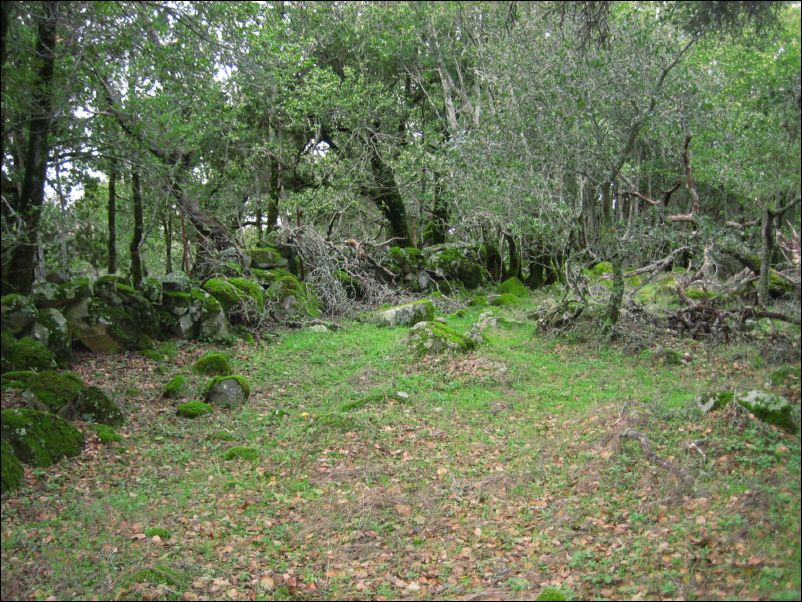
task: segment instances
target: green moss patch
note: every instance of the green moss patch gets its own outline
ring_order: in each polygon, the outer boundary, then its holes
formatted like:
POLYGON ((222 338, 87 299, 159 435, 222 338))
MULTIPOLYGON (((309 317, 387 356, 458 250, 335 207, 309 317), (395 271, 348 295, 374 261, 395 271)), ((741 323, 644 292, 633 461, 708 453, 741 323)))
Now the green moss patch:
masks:
POLYGON ((253 301, 259 311, 263 311, 265 302, 264 291, 260 284, 248 279, 240 277, 236 277, 234 278, 229 278, 229 282, 242 292, 243 296, 253 301))
POLYGON ((5 493, 19 487, 22 484, 23 470, 22 464, 16 456, 11 445, 5 441, 0 442, 0 493, 5 493))
POLYGON ((217 352, 208 352, 197 360, 193 366, 193 371, 208 375, 219 375, 230 374, 232 371, 228 358, 225 354, 217 352))
POLYGON ((214 408, 209 404, 197 400, 193 400, 182 404, 177 407, 176 415, 184 418, 193 419, 213 412, 214 408))
POLYGON ((75 412, 78 417, 83 420, 116 426, 121 426, 124 422, 124 414, 120 408, 104 391, 97 387, 90 386, 83 388, 79 397, 75 404, 75 412))
POLYGON ((27 389, 29 380, 38 376, 38 373, 31 371, 12 371, 4 373, 0 379, 0 389, 27 389))
POLYGON ((244 391, 246 395, 246 397, 250 395, 250 387, 248 381, 244 376, 240 375, 228 374, 230 375, 224 375, 216 376, 208 380, 204 388, 204 393, 208 393, 218 384, 223 381, 232 379, 237 381, 244 391))
POLYGON ((510 293, 506 293, 500 295, 496 297, 491 301, 491 305, 496 306, 511 306, 519 304, 519 299, 517 296, 510 293))
POLYGON ((188 384, 186 376, 181 375, 176 375, 165 385, 162 396, 166 398, 171 398, 173 399, 180 398, 185 396, 188 384))
POLYGON ((202 288, 219 302, 223 309, 227 311, 235 306, 243 299, 244 295, 242 291, 225 279, 217 278, 211 278, 204 283, 202 288))
POLYGON ((0 412, 2 418, 0 430, 3 440, 8 442, 13 448, 16 455, 22 462, 37 466, 49 466, 63 457, 77 456, 83 447, 84 439, 83 434, 65 420, 53 414, 30 409, 7 409, 0 412))
POLYGON ((518 278, 513 276, 498 285, 497 291, 502 294, 510 294, 520 298, 525 298, 529 296, 529 292, 525 285, 518 278))
POLYGON ((93 424, 91 428, 94 430, 99 440, 103 443, 123 442, 123 437, 110 426, 103 424, 93 424))
POLYGON ((236 446, 227 450, 224 454, 224 459, 227 460, 240 459, 249 461, 253 461, 259 459, 259 452, 252 448, 240 446, 236 446))
POLYGON ((173 534, 167 529, 160 527, 150 527, 145 530, 145 534, 149 537, 153 537, 157 536, 165 541, 169 539, 173 534))
POLYGON ((13 343, 7 351, 6 370, 11 371, 18 371, 33 370, 40 371, 49 369, 55 367, 56 364, 54 355, 49 349, 31 337, 23 337, 13 343))
POLYGON ((82 391, 83 383, 78 375, 70 372, 61 373, 53 370, 46 370, 27 380, 28 388, 35 398, 33 402, 36 409, 56 413, 69 404, 76 402, 82 391))

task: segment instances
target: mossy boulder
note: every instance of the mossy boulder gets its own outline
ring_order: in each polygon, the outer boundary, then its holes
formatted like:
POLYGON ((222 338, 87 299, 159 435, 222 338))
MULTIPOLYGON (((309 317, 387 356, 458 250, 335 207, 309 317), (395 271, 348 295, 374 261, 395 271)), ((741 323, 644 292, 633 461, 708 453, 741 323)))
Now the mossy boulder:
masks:
POLYGON ((188 389, 188 381, 186 377, 182 375, 175 375, 165 386, 162 395, 164 397, 174 399, 185 397, 188 389))
POLYGON ((40 308, 37 321, 32 330, 31 336, 47 347, 53 354, 58 365, 62 367, 68 366, 72 357, 72 338, 66 318, 57 308, 40 308))
POLYGON ((193 287, 191 280, 182 272, 171 272, 160 279, 163 292, 184 292, 188 293, 193 287))
POLYGON ((38 308, 63 308, 82 299, 90 298, 93 293, 90 279, 85 277, 81 277, 59 283, 53 282, 45 282, 35 283, 32 288, 31 297, 38 308))
POLYGON ((23 471, 22 465, 16 456, 11 445, 3 440, 0 444, 0 493, 4 494, 19 487, 22 483, 23 471))
POLYGON ((712 411, 721 409, 734 399, 734 394, 730 391, 722 391, 718 392, 709 392, 700 394, 696 396, 693 403, 702 411, 706 413, 712 411))
POLYGON ((38 373, 33 371, 12 371, 3 373, 0 379, 0 389, 27 389, 29 380, 38 376, 38 373))
POLYGON ((221 305, 215 298, 205 293, 205 299, 201 315, 198 335, 201 340, 216 342, 225 340, 230 338, 229 323, 221 305))
POLYGON ((411 326, 419 322, 426 321, 430 321, 434 319, 435 309, 433 302, 428 299, 422 299, 371 313, 367 316, 366 321, 381 326, 389 327, 404 326, 411 326))
POLYGON ((510 293, 504 293, 493 298, 490 305, 497 306, 511 306, 518 305, 520 301, 519 297, 510 293))
POLYGON ((142 281, 140 291, 143 296, 151 303, 155 305, 160 305, 162 301, 163 287, 161 280, 154 277, 145 277, 142 281))
POLYGON ((35 466, 49 466, 62 458, 75 456, 80 453, 84 443, 84 436, 70 423, 56 415, 31 409, 8 409, 0 411, 0 437, 12 447, 19 461, 35 466))
POLYGON ((433 272, 438 278, 461 282, 467 289, 472 289, 482 285, 484 278, 484 271, 474 257, 475 253, 471 248, 463 245, 445 243, 428 247, 423 250, 426 269, 433 272))
POLYGON ((99 297, 85 299, 69 307, 64 315, 72 332, 87 348, 98 353, 115 353, 124 350, 139 350, 153 347, 151 336, 158 332, 158 318, 155 309, 146 299, 137 293, 126 295, 125 304, 115 305, 99 297))
POLYGON ((0 328, 5 331, 13 335, 18 335, 22 333, 35 323, 38 316, 38 311, 33 301, 29 297, 22 295, 13 293, 5 295, 0 298, 0 328))
POLYGON ((232 371, 228 357, 225 354, 217 352, 208 352, 198 359, 193 366, 193 370, 196 372, 209 375, 221 375, 230 374, 232 371))
POLYGON ((193 400, 177 406, 176 415, 184 418, 193 419, 213 412, 214 410, 212 405, 197 400, 193 400))
POLYGON ((27 389, 29 393, 29 404, 33 409, 50 412, 67 418, 74 403, 78 400, 83 388, 83 383, 78 375, 70 372, 59 372, 52 370, 45 370, 27 379, 27 389))
POLYGON ((246 378, 240 375, 224 375, 214 377, 208 381, 204 389, 205 397, 206 401, 216 407, 229 407, 242 405, 248 398, 250 393, 250 388, 246 378))
POLYGON ((477 342, 442 323, 435 321, 417 322, 410 330, 407 339, 408 345, 415 355, 421 356, 429 354, 452 353, 461 353, 477 347, 477 342))
POLYGON ((268 287, 279 279, 292 274, 286 269, 282 268, 278 268, 267 270, 255 268, 251 268, 250 271, 251 279, 264 287, 268 287))
POLYGON ((41 343, 30 337, 23 337, 9 345, 6 355, 6 361, 3 368, 7 371, 12 371, 33 370, 38 371, 50 369, 56 366, 54 355, 41 343))
POLYGON ((759 390, 735 394, 735 402, 747 409, 758 418, 766 422, 780 427, 791 432, 799 425, 799 411, 798 406, 794 406, 789 400, 782 396, 771 392, 759 390))
POLYGON ((134 292, 130 280, 126 277, 118 275, 111 274, 98 277, 93 284, 94 296, 99 297, 113 304, 119 304, 123 302, 119 298, 119 292, 128 293, 134 292))
POLYGON ((74 415, 81 420, 115 426, 119 426, 123 424, 125 419, 121 409, 102 389, 92 386, 88 386, 83 388, 79 396, 74 405, 74 415))
POLYGON ((265 270, 276 268, 285 268, 289 265, 287 259, 281 255, 280 251, 274 247, 266 246, 265 247, 255 248, 245 250, 244 252, 250 259, 250 267, 265 270))
POLYGON ((267 296, 273 303, 273 309, 279 316, 287 318, 296 316, 307 317, 318 317, 321 313, 316 296, 310 287, 292 275, 286 275, 274 282, 267 290, 267 296))
POLYGON ((410 274, 417 271, 423 265, 423 256, 421 251, 415 247, 405 247, 393 246, 388 249, 388 256, 393 268, 403 274, 410 274))
POLYGON ((497 292, 501 294, 510 294, 519 298, 525 298, 529 296, 529 292, 525 285, 518 278, 513 276, 498 285, 497 292))
POLYGON ((239 289, 227 280, 220 278, 210 278, 203 284, 202 288, 219 302, 224 310, 228 311, 233 308, 245 298, 245 294, 239 289))
POLYGON ((264 291, 261 285, 249 279, 240 277, 228 278, 228 282, 233 285, 243 294, 244 298, 248 299, 254 304, 258 311, 264 311, 265 300, 264 295, 264 291))

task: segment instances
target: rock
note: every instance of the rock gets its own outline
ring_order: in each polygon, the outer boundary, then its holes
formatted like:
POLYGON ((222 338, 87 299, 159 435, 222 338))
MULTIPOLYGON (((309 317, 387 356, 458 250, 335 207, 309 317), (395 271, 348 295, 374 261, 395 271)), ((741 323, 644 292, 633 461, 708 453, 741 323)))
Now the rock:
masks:
POLYGON ((0 433, 2 440, 12 447, 16 456, 22 462, 35 466, 49 466, 63 457, 69 457, 79 455, 85 441, 83 435, 67 421, 53 414, 30 409, 7 409, 0 412, 0 433))
POLYGON ((37 282, 32 285, 31 297, 34 303, 38 308, 51 307, 56 307, 60 305, 60 288, 58 284, 46 281, 44 282, 37 282))
POLYGON ((210 278, 204 283, 202 288, 219 302, 224 311, 228 312, 240 303, 246 296, 240 289, 226 279, 220 278, 210 278))
POLYGON ((479 332, 492 328, 496 328, 498 324, 498 321, 493 312, 488 310, 489 311, 483 311, 479 316, 476 323, 473 325, 479 332))
POLYGON ((410 329, 407 340, 409 346, 416 355, 438 354, 446 352, 458 353, 467 351, 476 347, 477 343, 470 338, 443 324, 431 321, 418 322, 410 329))
POLYGON ((153 277, 147 277, 143 279, 141 286, 141 294, 150 302, 155 305, 160 305, 162 301, 162 297, 163 289, 161 280, 153 277))
POLYGON ((114 305, 99 297, 85 299, 69 307, 65 316, 72 332, 90 350, 99 353, 114 353, 124 350, 138 350, 152 347, 152 341, 148 333, 158 333, 158 321, 156 313, 151 304, 135 291, 120 298, 126 304, 114 305))
POLYGON ((74 415, 81 420, 114 426, 118 426, 124 423, 124 414, 118 405, 102 390, 97 387, 91 386, 83 388, 79 396, 74 405, 74 415))
POLYGON ((13 449, 9 443, 3 440, 0 444, 0 493, 4 494, 19 487, 22 483, 23 471, 22 465, 16 456, 13 449))
POLYGON ((798 409, 788 400, 783 396, 767 391, 753 390, 743 393, 737 393, 734 397, 735 402, 744 407, 757 417, 765 422, 775 425, 792 432, 797 426, 799 421, 798 409))
POLYGON ((211 405, 197 400, 193 400, 179 405, 176 410, 176 415, 184 418, 193 419, 213 412, 214 410, 211 405))
POLYGON ((529 296, 529 292, 525 285, 515 276, 509 278, 500 284, 498 286, 496 290, 501 294, 511 294, 519 298, 525 298, 529 296))
POLYGON ((242 405, 248 399, 250 391, 247 381, 244 377, 238 375, 217 376, 208 382, 205 388, 205 398, 207 402, 217 407, 229 407, 242 405))
POLYGON ((189 278, 182 272, 172 272, 161 278, 162 291, 167 292, 183 292, 188 293, 193 287, 189 278))
POLYGON ((194 363, 193 368, 194 372, 210 375, 220 375, 231 374, 232 370, 227 356, 222 353, 216 352, 207 352, 194 363))
POLYGON ((266 247, 248 249, 243 252, 250 258, 250 266, 257 269, 268 270, 274 268, 288 268, 288 262, 275 247, 265 246, 266 247))
POLYGON ((120 287, 126 287, 125 292, 136 292, 131 286, 129 279, 119 275, 109 274, 97 278, 93 286, 94 296, 101 298, 113 305, 123 305, 123 300, 120 294, 120 287))
POLYGON ((165 386, 163 391, 162 396, 166 398, 180 398, 185 396, 188 386, 187 378, 182 375, 177 375, 169 381, 165 386))
POLYGON ((238 277, 228 278, 228 282, 236 287, 242 294, 246 300, 255 304, 256 309, 260 312, 264 311, 265 300, 262 286, 255 282, 246 278, 238 277))
POLYGON ((322 324, 317 324, 309 327, 308 329, 310 332, 323 333, 329 333, 331 332, 329 328, 322 324))
POLYGON ((314 291, 296 277, 290 274, 282 277, 272 284, 266 291, 268 298, 273 302, 272 308, 279 318, 308 317, 317 317, 321 314, 314 291))
POLYGON ((25 337, 15 341, 10 345, 6 351, 6 356, 4 365, 4 369, 8 371, 15 371, 34 370, 39 371, 54 368, 56 364, 53 354, 43 345, 31 337, 25 337))
POLYGON ((13 293, 5 295, 0 298, 0 322, 2 330, 14 335, 20 334, 34 324, 38 316, 38 311, 33 301, 29 298, 23 295, 13 293))
POLYGON ((390 327, 403 326, 410 326, 423 321, 429 321, 433 320, 435 310, 434 305, 430 299, 422 299, 383 310, 374 312, 367 317, 367 321, 382 326, 390 327))
POLYGON ((473 250, 466 245, 449 243, 427 247, 422 251, 425 258, 425 268, 440 278, 461 282, 467 288, 472 289, 482 284, 484 277, 484 271, 477 261, 471 257, 473 250))
MULTIPOLYGON (((63 314, 58 309, 51 307, 39 309, 38 321, 34 326, 34 331, 39 330, 45 340, 38 339, 43 344, 52 352, 58 365, 63 367, 69 365, 72 355, 72 338, 67 321, 63 314)), ((33 339, 37 337, 32 333, 33 339)))
POLYGON ((74 404, 78 399, 83 388, 83 384, 79 376, 71 372, 62 373, 52 370, 45 370, 26 380, 27 388, 26 395, 29 405, 34 409, 53 413, 65 418, 70 418, 74 409, 74 404))
POLYGON ((722 391, 720 392, 710 392, 697 395, 693 401, 694 405, 704 413, 720 409, 724 407, 734 399, 734 394, 729 391, 722 391))
POLYGON ((423 259, 421 251, 415 247, 406 247, 402 248, 398 246, 391 246, 388 250, 388 255, 395 271, 399 271, 403 274, 412 274, 418 270, 422 263, 423 259))

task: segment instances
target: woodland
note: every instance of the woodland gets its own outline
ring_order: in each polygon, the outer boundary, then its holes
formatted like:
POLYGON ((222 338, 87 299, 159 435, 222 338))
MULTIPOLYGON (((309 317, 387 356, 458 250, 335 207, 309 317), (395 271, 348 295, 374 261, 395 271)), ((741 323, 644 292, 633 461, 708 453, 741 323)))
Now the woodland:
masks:
POLYGON ((635 599, 799 599, 802 562, 800 468, 801 71, 800 2, 209 2, 3 1, 0 24, 2 300, 2 600, 635 599))

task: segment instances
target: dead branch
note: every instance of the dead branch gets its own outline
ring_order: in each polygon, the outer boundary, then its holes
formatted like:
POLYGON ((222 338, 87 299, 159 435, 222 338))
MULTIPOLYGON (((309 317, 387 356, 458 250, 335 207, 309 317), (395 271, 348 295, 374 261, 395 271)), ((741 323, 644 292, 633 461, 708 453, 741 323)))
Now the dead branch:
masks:
POLYGON ((675 257, 682 253, 690 251, 689 247, 683 246, 673 251, 666 257, 658 261, 625 274, 626 279, 627 278, 646 273, 652 273, 661 271, 665 271, 673 265, 675 257))
POLYGON ((627 428, 621 435, 621 439, 630 439, 638 441, 644 454, 650 462, 673 474, 686 484, 690 484, 692 481, 691 477, 680 467, 669 460, 662 458, 653 451, 648 437, 642 433, 631 428, 627 428))

